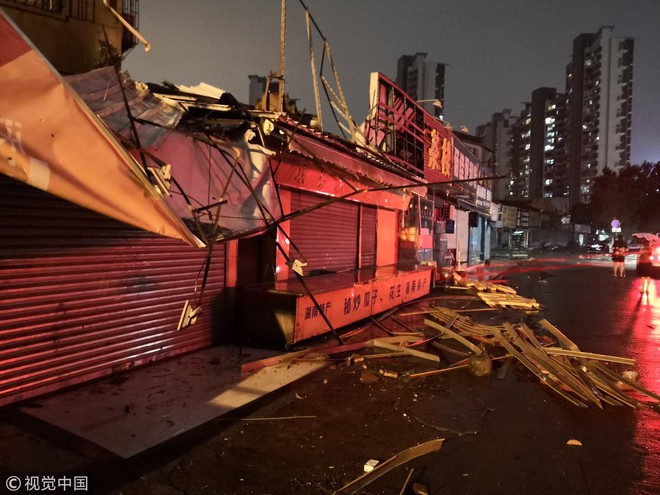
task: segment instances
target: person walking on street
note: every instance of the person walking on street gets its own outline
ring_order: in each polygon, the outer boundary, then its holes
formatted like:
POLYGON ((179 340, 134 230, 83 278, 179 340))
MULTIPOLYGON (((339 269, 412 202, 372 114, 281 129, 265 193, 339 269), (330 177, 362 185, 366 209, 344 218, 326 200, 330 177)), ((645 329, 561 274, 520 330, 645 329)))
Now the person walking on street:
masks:
POLYGON ((613 264, 614 276, 620 278, 625 277, 625 259, 627 248, 627 244, 620 233, 617 238, 614 242, 612 248, 612 258, 613 264))
POLYGON ((652 252, 649 240, 645 238, 638 254, 637 271, 637 275, 641 278, 640 293, 641 294, 647 293, 648 295, 652 268, 651 256, 652 252))

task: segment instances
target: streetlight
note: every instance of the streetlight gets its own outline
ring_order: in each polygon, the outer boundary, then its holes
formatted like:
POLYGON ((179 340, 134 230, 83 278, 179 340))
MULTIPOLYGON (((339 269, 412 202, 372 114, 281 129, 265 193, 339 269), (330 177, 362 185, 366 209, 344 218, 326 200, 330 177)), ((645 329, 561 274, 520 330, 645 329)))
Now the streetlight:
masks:
POLYGON ((441 109, 443 108, 442 102, 438 99, 437 98, 435 99, 428 99, 416 100, 416 103, 433 102, 433 106, 436 108, 441 109))

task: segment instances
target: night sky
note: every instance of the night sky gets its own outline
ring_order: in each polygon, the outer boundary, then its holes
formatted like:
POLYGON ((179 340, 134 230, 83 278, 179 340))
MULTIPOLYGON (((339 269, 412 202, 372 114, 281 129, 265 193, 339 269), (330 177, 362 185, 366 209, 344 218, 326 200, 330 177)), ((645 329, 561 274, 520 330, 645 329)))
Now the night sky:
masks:
MULTIPOLYGON (((494 113, 509 107, 517 115, 535 88, 546 86, 565 90, 565 68, 571 57, 573 39, 581 33, 598 31, 601 26, 614 26, 614 36, 635 38, 633 106, 632 164, 660 160, 660 0, 406 0, 305 0, 306 4, 329 44, 353 118, 360 124, 368 113, 369 73, 378 71, 395 80, 397 58, 419 52, 427 53, 427 60, 446 64, 445 119, 456 128, 465 124, 472 133, 494 113)), ((192 0, 188 2, 169 0, 141 0, 140 5, 140 32, 153 46, 149 54, 139 45, 125 58, 124 67, 138 81, 194 85, 203 82, 222 88, 247 104, 250 73, 263 76, 279 71, 281 0, 192 0)), ((298 101, 298 108, 313 113, 315 108, 304 10, 299 0, 287 0, 286 91, 298 101)), ((323 109, 325 129, 337 133, 328 109, 323 109)), ((313 41, 319 65, 322 40, 315 31, 313 41)), ((331 77, 327 62, 323 73, 331 77)))

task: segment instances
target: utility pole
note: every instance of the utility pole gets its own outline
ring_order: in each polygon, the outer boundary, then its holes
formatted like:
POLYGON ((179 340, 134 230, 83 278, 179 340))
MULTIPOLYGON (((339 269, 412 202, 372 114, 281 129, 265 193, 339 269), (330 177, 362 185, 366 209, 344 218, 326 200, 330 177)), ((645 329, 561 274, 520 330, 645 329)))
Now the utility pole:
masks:
POLYGON ((280 51, 280 60, 279 83, 279 107, 280 112, 285 112, 284 83, 285 61, 285 52, 286 20, 286 0, 281 0, 281 28, 280 51))

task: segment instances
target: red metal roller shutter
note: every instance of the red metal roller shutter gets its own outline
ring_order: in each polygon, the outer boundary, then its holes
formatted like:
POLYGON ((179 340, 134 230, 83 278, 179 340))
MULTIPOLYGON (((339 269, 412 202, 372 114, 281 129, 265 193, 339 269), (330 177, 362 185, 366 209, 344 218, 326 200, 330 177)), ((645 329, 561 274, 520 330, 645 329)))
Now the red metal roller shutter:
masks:
POLYGON ((207 252, 187 246, 180 241, 161 237, 126 225, 77 206, 4 176, 0 176, 0 312, 0 406, 144 364, 210 346, 214 302, 218 300, 224 288, 224 246, 216 247, 203 302, 203 310, 195 325, 179 331, 177 327, 183 304, 188 299, 195 302, 194 284, 201 281, 200 271, 207 252))
POLYGON ((376 265, 376 244, 377 240, 376 236, 377 228, 377 210, 375 206, 363 205, 362 208, 361 233, 361 267, 370 267, 376 265))
MULTIPOLYGON (((304 270, 307 275, 313 270, 324 270, 337 271, 357 268, 358 226, 358 205, 347 201, 332 203, 317 210, 302 215, 291 220, 290 236, 293 242, 305 258, 308 264, 304 270)), ((328 198, 299 191, 292 191, 291 206, 292 211, 316 205, 328 198)), ((291 252, 295 258, 295 251, 292 247, 291 252)))

